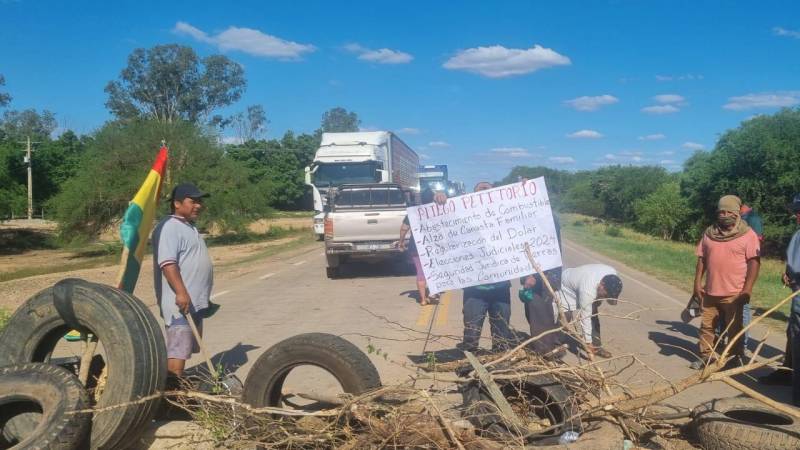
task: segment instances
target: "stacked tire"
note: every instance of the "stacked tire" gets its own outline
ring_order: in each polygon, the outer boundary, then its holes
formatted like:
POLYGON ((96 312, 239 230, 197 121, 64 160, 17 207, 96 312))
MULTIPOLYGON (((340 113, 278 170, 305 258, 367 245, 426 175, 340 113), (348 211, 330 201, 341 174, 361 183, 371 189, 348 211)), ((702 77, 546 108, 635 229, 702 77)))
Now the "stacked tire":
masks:
MULTIPOLYGON (((122 449, 132 444, 153 416, 160 402, 157 394, 164 389, 166 378, 166 349, 160 325, 145 305, 134 296, 110 287, 77 279, 66 279, 32 297, 15 312, 0 335, 0 367, 26 364, 33 362, 45 363, 49 361, 58 342, 70 328, 90 333, 98 338, 105 351, 104 360, 107 377, 104 391, 94 407, 99 410, 92 416, 90 432, 81 446, 94 449, 122 449), (115 405, 125 405, 106 410, 102 408, 115 405)), ((32 436, 42 420, 29 414, 14 421, 14 437, 19 440, 32 436)))

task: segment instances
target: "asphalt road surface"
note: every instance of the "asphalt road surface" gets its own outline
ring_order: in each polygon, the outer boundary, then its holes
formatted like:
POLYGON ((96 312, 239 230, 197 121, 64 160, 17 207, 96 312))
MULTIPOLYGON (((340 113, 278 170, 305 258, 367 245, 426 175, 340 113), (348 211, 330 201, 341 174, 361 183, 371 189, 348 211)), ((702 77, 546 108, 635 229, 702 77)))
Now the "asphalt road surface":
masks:
MULTIPOLYGON (((241 275, 217 284, 213 299, 223 307, 205 324, 205 342, 214 359, 244 380, 255 359, 271 345, 298 333, 325 332, 345 337, 366 352, 372 350, 370 357, 377 367, 384 384, 405 382, 417 372, 413 362, 424 361, 423 350, 448 355, 462 336, 462 291, 445 292, 438 306, 419 306, 415 298, 415 281, 407 267, 388 264, 362 263, 348 267, 341 279, 326 279, 324 249, 321 242, 292 253, 274 256, 241 268, 241 275), (425 343, 429 328, 432 337, 425 343)), ((618 306, 603 305, 600 311, 604 346, 615 355, 633 354, 670 381, 691 375, 690 363, 696 350, 698 319, 687 325, 678 317, 690 294, 565 240, 564 250, 566 267, 597 262, 609 263, 620 272, 625 286, 618 306)), ((691 407, 709 399, 738 395, 737 391, 720 382, 694 387, 671 399, 672 404, 691 407)), ((332 383, 326 376, 311 369, 290 374, 288 384, 301 388, 332 383)), ((619 379, 629 385, 645 385, 658 381, 660 376, 639 366, 624 371, 619 379)), ((747 376, 738 376, 738 380, 779 401, 790 402, 789 388, 760 386, 747 376)), ((513 282, 511 327, 523 331, 528 330, 521 302, 516 299, 518 284, 513 282)), ((782 331, 772 329, 762 352, 767 358, 782 351, 786 339, 782 331)), ((489 348, 488 321, 484 326, 485 347, 489 348)), ((758 327, 753 335, 761 339, 767 330, 758 327)), ((189 365, 202 365, 201 358, 195 357, 189 365)), ((754 375, 767 372, 763 368, 754 375)))

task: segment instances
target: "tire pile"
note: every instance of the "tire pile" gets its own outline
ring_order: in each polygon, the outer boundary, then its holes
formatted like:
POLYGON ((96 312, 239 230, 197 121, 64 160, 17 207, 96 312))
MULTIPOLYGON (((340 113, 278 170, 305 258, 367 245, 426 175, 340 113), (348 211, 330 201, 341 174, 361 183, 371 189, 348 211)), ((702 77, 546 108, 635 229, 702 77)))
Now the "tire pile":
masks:
POLYGON ((161 326, 143 303, 134 296, 108 286, 77 279, 65 279, 33 296, 18 309, 0 334, 0 448, 78 449, 121 449, 133 443, 153 417, 160 402, 158 394, 164 390, 166 379, 166 350, 161 326), (72 329, 95 335, 105 351, 92 359, 89 378, 91 382, 84 387, 74 372, 55 365, 54 350, 67 332, 72 329), (95 402, 91 402, 87 387, 95 391, 95 402), (89 408, 96 409, 95 413, 81 412, 89 408), (94 385, 100 377, 103 381, 102 386, 94 385))

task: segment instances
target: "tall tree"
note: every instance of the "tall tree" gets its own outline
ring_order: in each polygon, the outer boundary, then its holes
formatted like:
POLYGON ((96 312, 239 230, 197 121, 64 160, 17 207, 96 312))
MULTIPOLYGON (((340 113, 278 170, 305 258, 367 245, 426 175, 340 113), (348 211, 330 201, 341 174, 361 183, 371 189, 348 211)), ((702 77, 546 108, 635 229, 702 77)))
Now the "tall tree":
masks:
POLYGON ((28 137, 34 140, 50 140, 51 133, 57 128, 57 124, 54 113, 45 110, 40 113, 33 109, 28 109, 21 111, 13 110, 5 111, 0 128, 7 139, 16 140, 22 140, 28 137))
POLYGON ((268 121, 263 106, 259 105, 250 105, 245 112, 240 112, 234 115, 227 121, 234 129, 240 142, 246 142, 252 140, 257 140, 261 138, 266 134, 268 121))
MULTIPOLYGON (((0 107, 3 107, 7 106, 10 102, 12 98, 7 92, 0 92, 0 107)), ((5 86, 5 80, 4 76, 0 73, 0 86, 5 86)))
POLYGON ((128 58, 128 64, 121 72, 118 80, 109 82, 104 91, 109 95, 105 106, 120 119, 150 118, 163 123, 172 123, 180 118, 192 122, 204 121, 215 109, 229 105, 239 100, 246 86, 243 67, 223 55, 214 55, 200 59, 190 47, 169 44, 156 46, 149 49, 135 49, 128 58))
POLYGON ((345 109, 341 107, 335 107, 325 112, 322 117, 321 126, 321 132, 354 132, 359 130, 360 120, 355 112, 349 112, 345 109))

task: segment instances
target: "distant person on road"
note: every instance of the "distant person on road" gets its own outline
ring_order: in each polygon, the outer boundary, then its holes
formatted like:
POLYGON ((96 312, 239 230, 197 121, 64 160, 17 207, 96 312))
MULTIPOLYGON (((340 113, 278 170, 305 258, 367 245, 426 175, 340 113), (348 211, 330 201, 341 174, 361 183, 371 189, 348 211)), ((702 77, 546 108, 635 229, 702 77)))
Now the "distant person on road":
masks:
MULTIPOLYGON (((791 370, 800 366, 800 296, 795 296, 791 302, 790 314, 787 326, 787 344, 782 367, 767 375, 759 378, 759 382, 770 385, 792 385, 792 397, 794 406, 800 406, 800 373, 791 370)), ((793 235, 786 251, 786 268, 783 277, 783 283, 793 291, 800 290, 800 228, 793 235)), ((795 218, 796 224, 800 226, 800 192, 794 198, 790 206, 795 218)))
MULTIPOLYGON (((400 230, 400 239, 394 244, 402 251, 407 251, 414 264, 416 273, 416 282, 419 295, 419 299, 420 305, 424 306, 430 304, 432 300, 438 300, 438 295, 429 298, 426 281, 417 249, 415 238, 413 235, 408 217, 407 215, 403 221, 400 230), (406 236, 408 236, 411 231, 410 238, 406 242, 406 236)), ((425 204, 433 202, 434 194, 430 188, 426 188, 421 195, 421 203, 425 204)))
MULTIPOLYGON (((723 321, 722 328, 727 336, 734 337, 742 328, 743 305, 749 302, 760 268, 760 245, 757 235, 740 216, 741 200, 732 194, 721 197, 717 207, 717 221, 707 228, 696 249, 697 261, 694 283, 694 294, 701 302, 701 322, 699 344, 700 359, 693 362, 690 367, 697 370, 701 369, 716 356, 715 347, 717 343, 714 332, 719 322, 723 321)), ((741 365, 744 352, 743 341, 740 337, 733 345, 731 353, 733 365, 741 365)))
POLYGON ((200 350, 185 316, 190 313, 201 333, 203 313, 208 307, 213 284, 213 271, 212 262, 205 243, 194 224, 203 207, 203 199, 209 195, 201 191, 191 183, 178 184, 173 190, 170 200, 172 214, 162 219, 153 232, 153 249, 155 292, 166 328, 166 340, 168 364, 168 372, 177 377, 183 376, 186 360, 200 350))
POLYGON ((607 359, 612 356, 610 352, 602 347, 600 328, 599 308, 604 298, 610 305, 616 305, 623 287, 622 281, 613 267, 603 264, 587 264, 582 266, 564 269, 562 274, 560 294, 556 300, 557 304, 565 313, 567 322, 576 323, 580 337, 582 337, 588 350, 593 354, 607 359))

